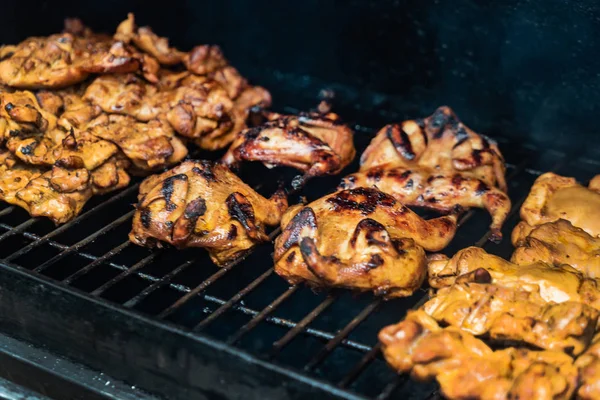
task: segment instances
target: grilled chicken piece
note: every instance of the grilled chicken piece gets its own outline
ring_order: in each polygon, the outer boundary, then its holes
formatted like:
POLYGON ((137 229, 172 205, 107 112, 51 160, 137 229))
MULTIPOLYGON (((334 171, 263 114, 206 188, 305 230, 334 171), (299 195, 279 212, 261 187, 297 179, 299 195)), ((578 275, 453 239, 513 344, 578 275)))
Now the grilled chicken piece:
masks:
POLYGON ((176 80, 170 77, 168 84, 163 84, 163 89, 147 83, 133 75, 122 75, 100 76, 87 88, 84 99, 92 102, 108 113, 128 115, 145 122, 158 118, 166 119, 176 132, 192 139, 202 148, 213 150, 226 146, 234 139, 231 135, 234 103, 227 95, 226 90, 213 80, 201 77, 181 76, 176 80))
POLYGON ((43 132, 54 129, 57 123, 57 119, 55 115, 43 109, 33 93, 28 91, 17 91, 13 92, 0 92, 0 142, 19 135, 24 135, 43 132))
POLYGON ((207 75, 227 66, 228 62, 224 56, 219 46, 213 45, 201 45, 195 47, 188 53, 184 57, 183 61, 187 69, 191 72, 197 75, 207 75))
POLYGON ((111 41, 100 35, 93 35, 89 37, 79 37, 70 33, 63 33, 44 37, 37 37, 29 38, 15 46, 5 46, 0 51, 0 83, 19 88, 56 88, 65 87, 83 81, 91 73, 122 73, 140 71, 150 80, 156 80, 156 73, 158 69, 158 63, 151 57, 140 53, 121 42, 111 41))
POLYGON ((415 168, 420 167, 439 175, 452 175, 457 172, 464 176, 479 179, 490 187, 496 187, 506 193, 505 170, 504 161, 496 143, 485 136, 475 133, 461 122, 449 107, 444 106, 439 108, 430 116, 424 119, 404 121, 400 124, 388 125, 381 129, 361 156, 361 173, 376 166, 415 168))
POLYGON ((435 378, 440 385, 442 394, 449 399, 491 399, 547 400, 570 399, 577 387, 578 372, 570 356, 558 351, 536 351, 520 348, 510 348, 494 351, 483 342, 467 332, 454 327, 442 328, 422 310, 409 312, 405 320, 397 324, 386 327, 379 334, 379 339, 383 346, 383 354, 388 363, 397 371, 403 373, 410 372, 412 377, 420 381, 435 378))
POLYGON ((66 131, 69 131, 73 128, 78 128, 82 129, 90 122, 101 114, 101 108, 87 101, 83 100, 83 98, 77 94, 70 93, 66 93, 62 95, 64 107, 64 111, 60 116, 57 123, 60 127, 66 131))
POLYGON ((168 39, 163 37, 159 37, 148 27, 143 27, 137 28, 135 22, 135 18, 133 13, 129 13, 128 18, 119 24, 114 39, 126 43, 134 42, 135 46, 157 59, 160 64, 167 65, 173 65, 182 62, 184 54, 176 49, 170 47, 168 39))
POLYGON ((139 173, 146 173, 173 165, 181 161, 187 154, 187 149, 181 140, 175 136, 174 132, 168 124, 158 119, 146 123, 138 122, 131 117, 118 115, 109 115, 103 114, 91 122, 87 127, 88 131, 94 136, 116 144, 131 161, 139 173))
POLYGON ((600 313, 595 309, 579 302, 547 303, 537 291, 529 291, 518 288, 506 288, 495 284, 458 283, 452 286, 440 289, 423 307, 424 311, 443 326, 452 326, 468 332, 476 336, 484 335, 493 340, 525 343, 542 349, 562 351, 572 355, 577 355, 583 352, 591 342, 600 313))
POLYGON ((274 262, 276 272, 292 284, 305 281, 314 286, 334 286, 373 292, 390 298, 410 295, 422 285, 426 272, 426 258, 424 250, 437 251, 445 247, 453 237, 456 229, 456 216, 447 216, 430 220, 424 220, 387 194, 371 188, 360 188, 352 190, 343 190, 323 197, 305 206, 293 206, 285 213, 281 224, 282 232, 275 242, 274 262))
POLYGON ((567 220, 561 219, 533 227, 522 220, 512 232, 512 241, 516 248, 511 258, 512 262, 521 265, 526 265, 540 261, 558 266, 567 264, 591 278, 600 278, 600 238, 591 236, 582 229, 574 226, 567 220))
POLYGON ((586 400, 594 400, 600 398, 600 333, 597 333, 594 338, 591 344, 585 352, 576 359, 575 364, 579 371, 579 387, 577 391, 577 399, 586 400))
POLYGON ((524 221, 533 226, 562 219, 570 221, 573 225, 580 228, 595 237, 600 236, 600 189, 598 184, 593 182, 600 182, 598 177, 594 178, 589 188, 579 185, 574 178, 565 177, 551 173, 544 173, 537 178, 520 210, 521 217, 524 221))
POLYGON ((282 191, 277 192, 271 199, 265 199, 244 183, 224 165, 203 161, 186 161, 178 166, 162 174, 152 176, 147 178, 140 187, 139 200, 133 221, 133 228, 129 237, 132 242, 139 245, 152 247, 165 241, 179 248, 194 247, 206 247, 212 259, 218 265, 222 265, 236 256, 254 245, 268 240, 265 230, 266 225, 276 225, 287 207, 287 201, 282 191))
POLYGON ((343 179, 337 189, 351 189, 359 187, 375 187, 380 190, 391 195, 404 205, 422 207, 443 212, 455 211, 457 207, 465 208, 476 207, 484 208, 492 215, 492 223, 490 227, 492 235, 492 240, 499 240, 501 236, 501 228, 511 208, 511 202, 507 195, 496 187, 491 187, 479 179, 458 173, 447 175, 440 174, 432 170, 420 168, 411 169, 403 167, 386 168, 385 166, 377 166, 368 170, 350 175, 343 179))
POLYGON ((582 273, 567 265, 557 268, 552 265, 541 262, 527 265, 516 265, 497 256, 486 253, 483 249, 476 247, 469 247, 458 252, 450 259, 442 255, 435 255, 431 257, 428 267, 429 283, 432 288, 440 288, 463 282, 492 283, 505 287, 516 287, 531 291, 538 291, 545 301, 559 303, 567 301, 581 302, 600 310, 600 291, 598 280, 585 277, 582 273))
POLYGON ((223 159, 225 163, 234 167, 242 161, 261 161, 268 167, 277 166, 288 166, 304 171, 306 177, 338 173, 351 162, 355 155, 352 130, 341 122, 339 116, 333 113, 324 114, 313 112, 287 116, 273 113, 268 115, 268 121, 257 127, 248 129, 242 132, 230 147, 223 159))

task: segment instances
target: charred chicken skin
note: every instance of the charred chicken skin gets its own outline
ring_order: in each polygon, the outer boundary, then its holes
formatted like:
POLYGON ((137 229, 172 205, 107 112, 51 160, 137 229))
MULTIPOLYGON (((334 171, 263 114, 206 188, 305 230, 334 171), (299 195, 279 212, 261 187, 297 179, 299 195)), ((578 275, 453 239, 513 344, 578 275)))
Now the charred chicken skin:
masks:
POLYGON ((254 245, 268 240, 264 227, 278 224, 288 203, 280 190, 270 200, 261 196, 243 182, 224 165, 203 161, 187 161, 164 173, 148 177, 140 187, 139 200, 133 220, 133 228, 129 237, 132 242, 139 245, 151 247, 166 242, 179 248, 192 247, 203 247, 207 249, 213 261, 218 265, 222 265, 236 256, 254 245))
POLYGON ((307 177, 338 173, 351 162, 355 155, 352 130, 340 121, 339 116, 333 113, 324 113, 313 112, 296 115, 282 115, 273 113, 268 115, 268 121, 257 127, 248 129, 242 132, 228 150, 222 161, 231 166, 236 166, 242 161, 259 161, 270 167, 275 166, 285 166, 292 167, 304 172, 307 177))
POLYGON ((434 288, 440 288, 463 282, 492 283, 505 287, 516 287, 531 291, 538 291, 543 299, 548 302, 561 303, 567 301, 580 302, 600 310, 600 290, 598 280, 585 277, 582 273, 567 265, 557 268, 550 264, 539 262, 527 265, 516 265, 497 256, 486 253, 483 249, 476 247, 469 247, 458 252, 450 259, 442 255, 435 255, 431 257, 428 265, 429 285, 434 288))
POLYGON ((400 124, 388 125, 381 129, 361 156, 361 173, 377 166, 396 167, 403 167, 408 169, 423 168, 429 171, 433 175, 442 175, 451 176, 459 172, 462 176, 480 180, 489 187, 496 187, 503 192, 507 192, 504 161, 496 143, 490 139, 473 131, 463 124, 449 107, 439 107, 431 116, 424 119, 404 121, 400 124))
POLYGON ((366 291, 371 291, 389 298, 411 295, 422 284, 426 273, 426 258, 424 250, 437 251, 445 247, 454 235, 456 227, 456 217, 452 215, 429 220, 424 220, 387 194, 371 188, 361 188, 352 190, 343 190, 323 197, 305 206, 300 205, 292 207, 284 214, 281 224, 282 232, 275 242, 274 262, 276 272, 293 285, 303 281, 315 286, 334 286, 366 291))
POLYGON ((388 363, 398 372, 409 373, 417 380, 429 380, 435 378, 440 385, 442 394, 449 399, 474 399, 491 400, 500 399, 541 400, 570 399, 576 390, 578 382, 578 372, 571 357, 559 351, 535 351, 522 348, 510 348, 494 351, 482 341, 465 331, 452 326, 441 328, 436 321, 421 310, 409 312, 405 320, 397 324, 386 327, 379 334, 379 339, 383 346, 383 354, 388 363))
POLYGON ((599 313, 596 309, 578 302, 550 303, 546 302, 537 291, 529 291, 518 288, 508 288, 492 284, 458 283, 452 286, 440 289, 423 307, 424 311, 442 325, 455 327, 477 336, 483 335, 495 341, 506 341, 529 344, 542 349, 562 351, 574 355, 582 353, 590 343, 596 327, 599 313))
POLYGON ((410 206, 422 207, 443 212, 450 212, 460 208, 480 207, 485 209, 492 215, 492 223, 490 227, 493 241, 501 238, 501 228, 511 208, 511 202, 507 194, 495 187, 489 186, 481 180, 458 173, 450 175, 441 174, 433 170, 421 168, 411 169, 404 167, 396 167, 376 166, 365 171, 352 174, 344 178, 338 188, 343 189, 351 189, 359 187, 375 187, 380 190, 391 195, 404 204, 410 206))
POLYGON ((520 210, 521 218, 528 224, 533 226, 562 219, 570 221, 574 227, 578 227, 595 237, 600 236, 600 188, 598 176, 592 180, 588 188, 578 184, 574 178, 560 176, 553 173, 544 173, 537 178, 520 210))
POLYGON ((592 236, 582 229, 574 226, 567 220, 560 219, 553 222, 546 223, 533 227, 522 220, 512 232, 512 241, 516 248, 512 256, 511 261, 516 264, 523 265, 534 263, 539 261, 555 265, 557 267, 567 264, 591 278, 600 278, 600 238, 592 236))

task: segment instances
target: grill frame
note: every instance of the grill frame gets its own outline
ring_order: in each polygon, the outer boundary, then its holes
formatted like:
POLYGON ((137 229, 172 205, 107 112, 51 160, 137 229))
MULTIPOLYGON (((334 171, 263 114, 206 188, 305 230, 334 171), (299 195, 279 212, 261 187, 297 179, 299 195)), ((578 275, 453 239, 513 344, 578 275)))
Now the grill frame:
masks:
MULTIPOLYGON (((0 318, 3 322, 1 330, 19 339, 40 346, 162 396, 172 398, 203 398, 212 396, 230 398, 295 398, 300 396, 385 399, 399 393, 414 393, 415 387, 405 375, 392 379, 373 397, 358 393, 350 386, 379 358, 379 345, 370 346, 347 337, 382 306, 382 300, 373 298, 340 328, 325 330, 310 326, 343 296, 342 290, 314 296, 324 299, 295 320, 278 317, 276 310, 304 289, 279 281, 285 289, 265 307, 256 310, 239 303, 273 276, 272 261, 263 257, 262 262, 268 266, 256 273, 248 284, 229 298, 212 297, 205 291, 229 274, 245 257, 218 270, 188 291, 180 286, 181 298, 152 318, 130 310, 158 291, 173 284, 171 280, 192 267, 195 261, 183 261, 159 279, 142 271, 161 257, 159 253, 153 252, 130 265, 108 262, 132 246, 125 239, 103 255, 97 257, 82 250, 130 219, 131 209, 121 209, 117 218, 68 247, 51 239, 79 226, 82 222, 137 191, 137 183, 86 209, 78 218, 42 236, 28 232, 39 220, 30 218, 13 226, 1 221, 16 210, 9 205, 0 211, 0 243, 18 235, 40 245, 18 248, 10 257, 0 257, 0 318), (251 354, 237 346, 247 335, 265 324, 274 325, 288 329, 265 354, 251 354), (361 352, 360 360, 351 366, 343 378, 334 382, 319 378, 318 368, 339 348, 361 352), (323 344, 302 369, 289 367, 277 357, 297 339, 304 336, 317 338, 323 344), (188 329, 165 320, 188 302, 200 297, 218 307, 205 314, 205 318, 188 329), (151 283, 121 305, 109 302, 100 296, 122 280, 138 275, 151 283), (218 340, 203 332, 231 311, 252 316, 250 320, 226 340, 218 340), (117 274, 88 293, 69 286, 83 275, 101 267, 122 270, 117 274), (75 254, 91 261, 59 283, 42 274, 75 254), (62 252, 29 270, 11 262, 42 245, 58 248, 62 252)), ((599 150, 587 148, 583 152, 572 149, 561 150, 543 149, 527 144, 512 148, 512 141, 500 141, 501 151, 535 156, 509 165, 508 180, 511 186, 519 185, 519 199, 509 192, 514 203, 506 228, 503 247, 496 252, 506 254, 510 246, 508 233, 518 218, 517 211, 528 189, 522 180, 531 181, 542 171, 551 170, 589 180, 588 172, 600 167, 593 159, 599 150), (573 168, 584 171, 574 175, 573 168)), ((343 116, 355 115, 357 120, 367 120, 375 128, 353 125, 361 141, 360 152, 379 126, 391 121, 405 119, 403 115, 377 112, 372 105, 344 103, 342 98, 335 109, 343 116)), ((267 87, 285 87, 286 82, 305 82, 283 96, 275 96, 277 104, 290 104, 282 110, 292 112, 309 107, 314 100, 298 93, 318 93, 322 83, 274 73, 280 84, 264 82, 267 87)), ((468 237, 453 241, 446 254, 470 244, 486 246, 489 230, 475 238, 465 227, 458 232, 468 237)), ((330 191, 339 177, 314 179, 305 188, 321 185, 321 190, 330 191)), ((471 221, 487 224, 489 220, 480 212, 470 211, 459 221, 463 226, 471 221)), ((417 307, 425 298, 425 291, 420 291, 411 305, 417 307)), ((400 320, 408 308, 404 308, 395 315, 395 321, 400 320)), ((355 164, 343 173, 356 168, 355 164)))

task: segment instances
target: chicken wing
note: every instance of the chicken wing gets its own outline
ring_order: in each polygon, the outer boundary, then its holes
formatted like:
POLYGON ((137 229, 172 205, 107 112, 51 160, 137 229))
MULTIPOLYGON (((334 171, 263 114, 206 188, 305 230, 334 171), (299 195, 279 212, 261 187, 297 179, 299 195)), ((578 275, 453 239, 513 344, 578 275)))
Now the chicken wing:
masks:
POLYGON ((523 400, 532 399, 570 399, 577 388, 578 371, 571 357, 559 351, 536 351, 520 348, 509 348, 495 351, 466 331, 451 327, 442 328, 422 310, 409 312, 405 320, 397 324, 386 327, 379 334, 379 339, 383 346, 383 354, 388 363, 396 370, 403 373, 410 372, 412 377, 418 380, 436 379, 444 396, 450 399, 518 399, 523 400))
POLYGON ((132 242, 139 245, 152 247, 165 241, 179 248, 192 247, 203 247, 207 249, 213 261, 218 265, 222 265, 253 245, 269 240, 265 232, 265 226, 276 225, 287 207, 287 201, 282 191, 277 192, 271 199, 265 199, 244 183, 224 165, 203 161, 186 161, 178 166, 162 174, 149 177, 140 186, 139 200, 133 220, 133 228, 129 237, 132 242))
POLYGON ((109 115, 103 114, 91 122, 87 127, 88 131, 94 136, 116 144, 131 161, 139 173, 146 173, 173 165, 181 161, 187 154, 187 149, 181 140, 175 136, 174 132, 168 124, 158 119, 150 121, 146 123, 138 122, 131 117, 118 115, 109 115))
POLYGON ((313 112, 286 116, 275 114, 269 114, 269 121, 257 127, 248 129, 242 132, 229 148, 223 160, 228 165, 235 166, 242 161, 260 161, 269 167, 276 166, 288 166, 304 171, 306 177, 318 176, 328 174, 336 174, 352 161, 355 155, 352 130, 341 122, 339 116, 333 113, 324 114, 313 112))
POLYGON ((551 173, 544 173, 537 178, 520 210, 521 217, 524 221, 533 226, 562 219, 570 221, 574 226, 580 228, 595 237, 600 236, 600 193, 594 183, 588 188, 578 184, 574 178, 565 177, 551 173))
POLYGON ((424 220, 387 194, 371 188, 359 188, 352 190, 343 190, 323 197, 305 206, 296 206, 289 209, 281 220, 282 233, 275 241, 274 259, 276 272, 292 284, 305 281, 314 286, 337 286, 365 291, 370 290, 390 298, 410 295, 422 285, 426 272, 426 258, 424 250, 436 251, 445 247, 453 237, 456 229, 456 216, 447 216, 430 220, 424 220))
POLYGON ((443 326, 453 326, 477 336, 483 335, 497 341, 508 341, 532 345, 542 349, 562 351, 572 355, 577 355, 583 352, 591 342, 600 313, 595 309, 579 302, 547 303, 537 291, 529 291, 518 288, 508 288, 492 284, 459 283, 439 290, 434 297, 424 304, 423 310, 443 326))
POLYGON ((410 206, 422 207, 444 212, 449 212, 454 210, 458 207, 466 208, 475 207, 485 208, 492 216, 492 223, 490 227, 493 240, 498 240, 502 237, 501 228, 511 208, 511 202, 507 195, 496 187, 491 187, 479 179, 458 173, 446 175, 422 168, 411 169, 403 167, 386 168, 385 166, 376 166, 365 171, 352 174, 343 179, 338 188, 343 189, 351 189, 359 187, 375 187, 380 190, 391 195, 404 204, 410 206))
POLYGON ((559 267, 564 264, 569 265, 591 278, 600 278, 600 238, 591 236, 581 228, 574 227, 568 220, 559 219, 553 222, 546 223, 533 227, 522 220, 512 232, 512 241, 516 248, 511 258, 512 262, 521 265, 525 265, 540 261, 559 267))
POLYGON ((431 116, 424 119, 404 121, 400 124, 388 125, 381 129, 361 156, 361 173, 375 166, 402 167, 412 169, 418 167, 428 169, 432 174, 449 175, 459 172, 465 177, 472 177, 480 180, 490 187, 496 187, 506 193, 505 171, 504 160, 495 142, 483 135, 477 134, 462 123, 448 106, 439 107, 431 116))
POLYGON ((449 286, 457 282, 493 283, 505 287, 516 287, 531 291, 538 291, 545 301, 559 303, 567 301, 581 302, 600 310, 600 291, 598 280, 585 277, 582 273, 567 265, 557 268, 550 264, 539 262, 527 265, 516 265, 497 256, 486 253, 483 249, 476 247, 469 247, 458 252, 450 259, 442 255, 435 255, 431 257, 428 267, 429 283, 432 288, 440 288, 449 286))

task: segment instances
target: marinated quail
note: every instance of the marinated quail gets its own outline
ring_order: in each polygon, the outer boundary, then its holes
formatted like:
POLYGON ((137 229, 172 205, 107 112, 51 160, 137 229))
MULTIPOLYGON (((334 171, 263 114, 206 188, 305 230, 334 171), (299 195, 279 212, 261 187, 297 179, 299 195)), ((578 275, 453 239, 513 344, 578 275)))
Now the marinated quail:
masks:
POLYGON ((528 224, 533 226, 562 219, 570 221, 574 227, 578 227, 595 237, 600 236, 600 190, 594 182, 598 182, 597 176, 588 189, 577 183, 574 178, 565 177, 551 173, 544 173, 537 178, 520 210, 521 218, 528 224))
POLYGON ((169 243, 179 248, 192 247, 206 247, 215 264, 222 265, 253 245, 269 240, 264 230, 266 226, 276 225, 287 207, 287 202, 282 191, 275 193, 271 199, 265 199, 244 183, 224 165, 203 161, 187 161, 164 173, 148 177, 140 187, 139 200, 133 220, 133 228, 129 237, 132 242, 139 245, 152 247, 164 242, 169 243))
POLYGON ((493 284, 465 283, 459 283, 440 289, 433 298, 423 305, 423 310, 443 326, 452 326, 468 332, 476 336, 484 335, 490 339, 501 342, 507 341, 535 346, 542 349, 563 351, 572 355, 577 355, 583 352, 589 344, 595 331, 599 313, 596 309, 578 302, 548 303, 540 295, 538 291, 530 291, 517 288, 508 288, 493 284))
POLYGON ((513 231, 512 241, 516 248, 512 256, 511 261, 516 264, 523 265, 534 263, 539 261, 555 265, 557 267, 567 264, 591 278, 600 278, 600 238, 592 236, 582 229, 574 226, 567 220, 560 219, 553 222, 549 222, 533 227, 522 220, 513 231))
POLYGON ((293 284, 305 281, 314 286, 335 286, 365 291, 371 291, 390 298, 410 295, 422 285, 426 272, 426 260, 424 250, 437 251, 445 247, 453 237, 456 229, 456 216, 452 215, 429 220, 424 220, 389 195, 372 188, 360 188, 351 190, 343 190, 323 197, 305 206, 298 205, 291 208, 284 214, 281 225, 282 232, 275 242, 275 272, 293 284))
POLYGON ((429 285, 434 288, 440 288, 463 282, 493 283, 505 287, 516 287, 531 291, 538 291, 545 301, 559 303, 567 301, 581 302, 600 310, 600 291, 598 280, 585 277, 582 273, 567 265, 557 268, 550 264, 539 262, 527 265, 516 265, 497 256, 486 253, 483 249, 476 247, 469 247, 458 252, 450 259, 442 255, 432 256, 428 265, 429 285))
POLYGON ((343 179, 338 189, 351 189, 359 187, 375 187, 380 190, 391 195, 404 204, 410 206, 422 207, 443 212, 450 212, 457 209, 457 207, 464 208, 477 207, 484 208, 492 215, 492 223, 490 227, 493 241, 501 238, 501 228, 511 208, 511 202, 506 193, 495 187, 489 186, 481 180, 461 173, 446 175, 424 168, 416 168, 375 166, 365 171, 352 174, 343 179))
POLYGON ((397 371, 403 373, 410 373, 413 378, 421 381, 435 378, 440 385, 442 394, 448 399, 537 399, 570 399, 577 387, 578 379, 578 371, 571 357, 559 351, 536 351, 514 347, 494 351, 486 344, 469 333, 452 326, 443 328, 422 310, 409 312, 405 320, 397 324, 386 327, 379 334, 379 339, 383 346, 383 354, 388 363, 397 371))
POLYGON ((352 130, 341 122, 337 114, 312 112, 296 115, 269 114, 267 122, 257 127, 248 129, 242 132, 228 150, 223 159, 226 164, 236 166, 242 161, 259 161, 270 167, 277 166, 285 166, 292 167, 304 172, 306 177, 318 176, 337 173, 352 161, 355 155, 352 130))
POLYGON ((361 173, 377 166, 413 168, 419 167, 427 170, 432 175, 440 175, 451 176, 458 172, 463 176, 480 180, 489 187, 495 187, 506 193, 505 170, 504 161, 496 143, 483 135, 477 134, 462 123, 450 108, 445 106, 439 108, 430 116, 424 119, 404 121, 400 124, 388 125, 381 129, 361 156, 361 173))

